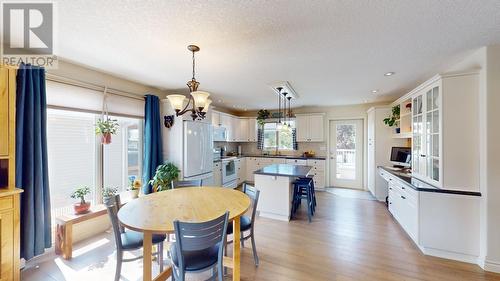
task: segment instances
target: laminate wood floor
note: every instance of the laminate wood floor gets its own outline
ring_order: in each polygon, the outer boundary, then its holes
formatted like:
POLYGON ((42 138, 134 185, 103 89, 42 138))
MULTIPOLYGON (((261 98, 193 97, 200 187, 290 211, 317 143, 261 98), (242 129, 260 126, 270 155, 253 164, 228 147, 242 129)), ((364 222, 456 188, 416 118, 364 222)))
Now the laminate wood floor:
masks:
MULTIPOLYGON (((375 201, 345 197, 325 192, 317 192, 318 200, 318 207, 312 223, 308 224, 305 206, 300 210, 297 219, 288 223, 258 217, 256 228, 256 240, 260 261, 260 267, 254 267, 250 242, 242 251, 242 280, 262 280, 277 281, 284 280, 422 280, 450 281, 469 280, 500 280, 500 275, 486 272, 476 265, 447 260, 423 255, 388 212, 383 204, 375 201)), ((115 264, 113 236, 108 232, 75 245, 74 259, 69 262, 49 254, 28 264, 21 274, 22 280, 30 281, 39 280, 53 281, 58 280, 113 280, 115 264)), ((124 264, 122 280, 141 280, 142 264, 138 261, 124 264)), ((191 275, 188 280, 202 280, 207 275, 191 275)))

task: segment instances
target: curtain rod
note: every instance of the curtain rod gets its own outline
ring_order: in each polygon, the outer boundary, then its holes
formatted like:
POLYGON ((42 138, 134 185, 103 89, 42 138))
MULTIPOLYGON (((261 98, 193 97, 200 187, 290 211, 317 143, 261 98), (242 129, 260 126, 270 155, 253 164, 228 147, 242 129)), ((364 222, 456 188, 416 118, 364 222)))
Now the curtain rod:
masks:
MULTIPOLYGON (((86 82, 58 75, 53 74, 46 72, 46 80, 54 82, 88 89, 96 91, 104 92, 105 86, 101 86, 96 84, 86 82)), ((107 87, 107 93, 128 98, 144 101, 143 95, 129 92, 127 92, 107 87)))

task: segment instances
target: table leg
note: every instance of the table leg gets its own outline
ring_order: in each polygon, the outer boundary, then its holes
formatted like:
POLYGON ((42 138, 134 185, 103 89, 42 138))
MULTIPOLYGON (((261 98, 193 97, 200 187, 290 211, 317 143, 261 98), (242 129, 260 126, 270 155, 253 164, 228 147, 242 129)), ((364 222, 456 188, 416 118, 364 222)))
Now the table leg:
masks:
POLYGON ((146 281, 151 281, 152 279, 152 233, 148 231, 144 231, 143 244, 143 280, 146 281))
POLYGON ((233 271, 232 269, 233 277, 232 281, 239 281, 240 279, 240 217, 236 217, 233 221, 233 271))

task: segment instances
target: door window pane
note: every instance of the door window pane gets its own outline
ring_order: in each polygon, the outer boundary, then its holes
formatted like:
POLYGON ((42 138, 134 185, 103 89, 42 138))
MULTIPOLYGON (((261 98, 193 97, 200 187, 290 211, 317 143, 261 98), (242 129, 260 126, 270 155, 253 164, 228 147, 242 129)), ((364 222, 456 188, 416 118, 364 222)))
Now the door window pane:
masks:
POLYGON ((436 110, 431 114, 433 115, 432 118, 433 122, 432 123, 432 132, 435 133, 439 133, 439 112, 440 111, 436 110))
POLYGON ((437 157, 439 157, 439 135, 435 134, 432 137, 432 143, 433 151, 432 156, 437 157))
POLYGON ((356 179, 356 142, 355 144, 356 136, 356 125, 352 124, 343 124, 336 126, 336 135, 337 139, 336 150, 337 151, 336 160, 337 167, 336 176, 339 179, 345 179, 352 180, 356 179))
POLYGON ((78 201, 69 197, 75 189, 81 186, 88 186, 92 192, 86 199, 94 204, 96 179, 96 139, 94 131, 95 118, 95 114, 75 112, 63 110, 47 109, 47 135, 48 157, 48 165, 51 200, 52 218, 64 213, 73 213, 72 204, 78 201))

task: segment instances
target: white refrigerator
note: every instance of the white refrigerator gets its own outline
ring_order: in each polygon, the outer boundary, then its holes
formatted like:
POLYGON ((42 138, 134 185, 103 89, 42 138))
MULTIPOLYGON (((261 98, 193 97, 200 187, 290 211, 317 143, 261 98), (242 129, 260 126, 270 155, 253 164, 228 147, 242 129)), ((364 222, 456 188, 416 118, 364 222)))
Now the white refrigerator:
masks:
POLYGON ((183 125, 183 180, 189 180, 202 179, 202 185, 208 185, 213 184, 213 133, 211 124, 197 121, 190 121, 184 120, 183 125))

